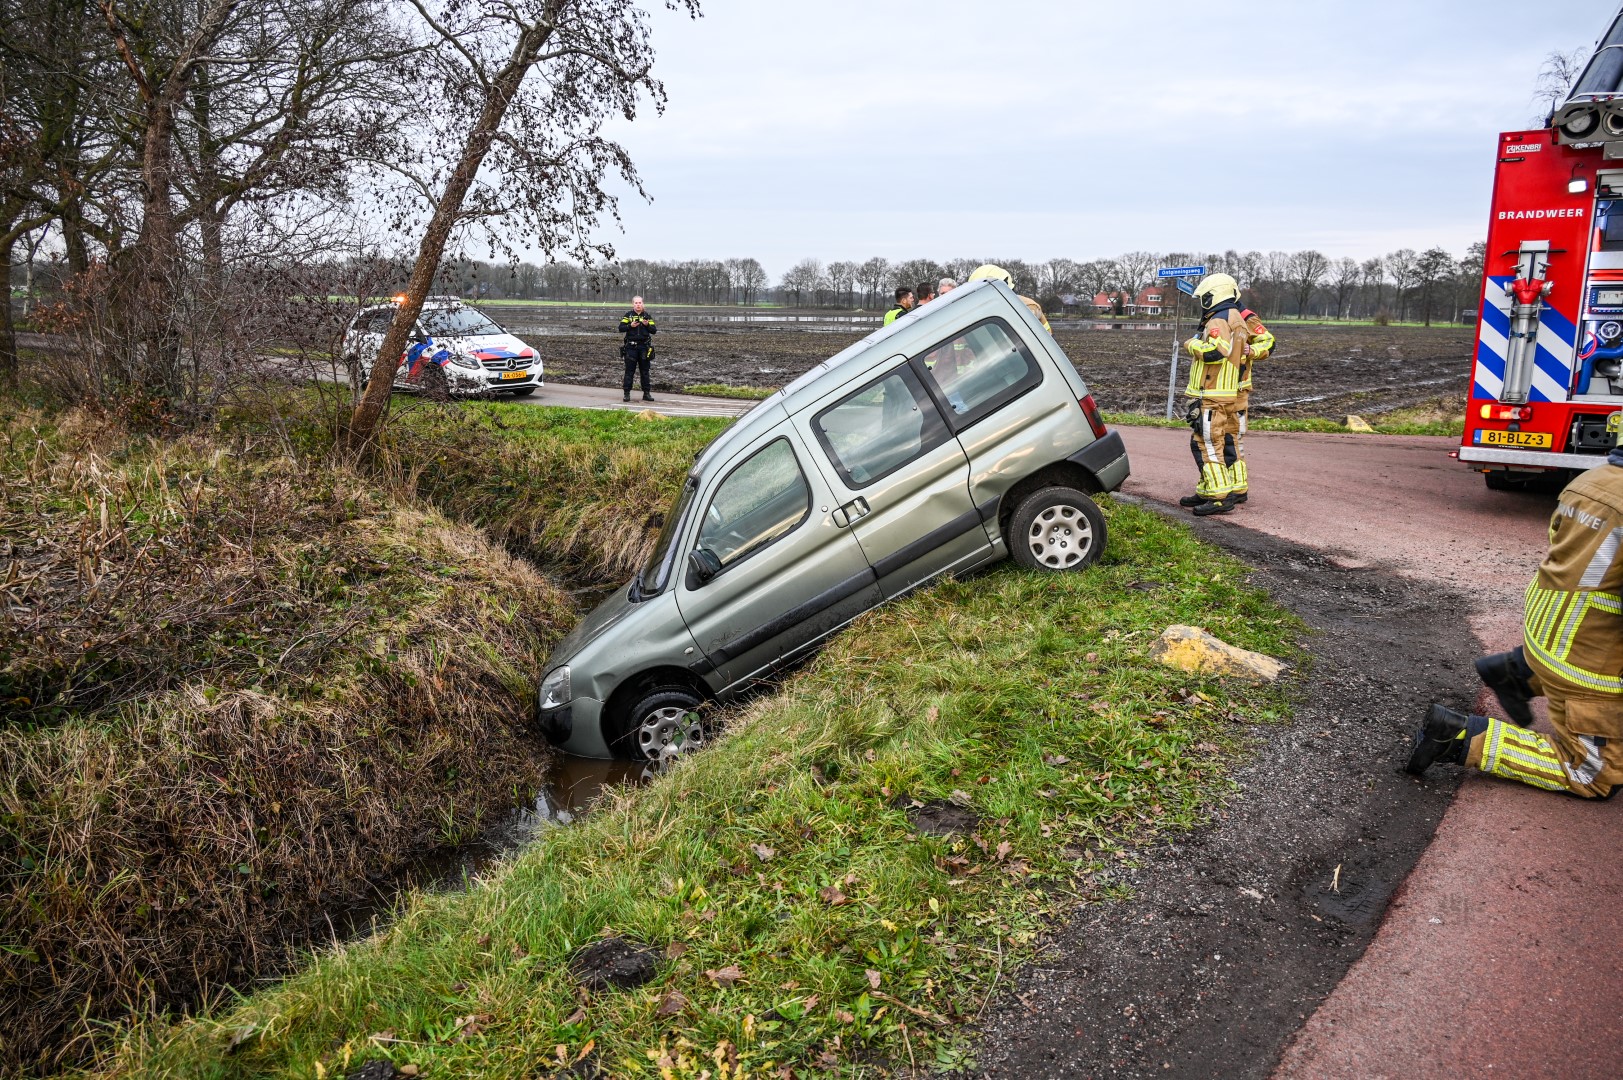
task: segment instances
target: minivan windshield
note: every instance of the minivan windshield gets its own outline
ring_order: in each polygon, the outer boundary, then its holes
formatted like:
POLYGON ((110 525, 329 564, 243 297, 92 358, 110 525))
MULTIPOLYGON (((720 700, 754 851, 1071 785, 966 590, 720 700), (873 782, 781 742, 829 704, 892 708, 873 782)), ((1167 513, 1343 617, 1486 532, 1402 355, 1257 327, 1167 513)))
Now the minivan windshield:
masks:
POLYGON ((669 581, 677 536, 693 502, 697 487, 697 480, 690 476, 686 481, 671 508, 667 511, 661 532, 651 554, 632 584, 630 599, 635 602, 651 598, 663 591, 669 581))
POLYGON ((473 336, 494 335, 504 333, 500 327, 479 311, 465 307, 425 309, 420 315, 419 324, 429 336, 473 336))

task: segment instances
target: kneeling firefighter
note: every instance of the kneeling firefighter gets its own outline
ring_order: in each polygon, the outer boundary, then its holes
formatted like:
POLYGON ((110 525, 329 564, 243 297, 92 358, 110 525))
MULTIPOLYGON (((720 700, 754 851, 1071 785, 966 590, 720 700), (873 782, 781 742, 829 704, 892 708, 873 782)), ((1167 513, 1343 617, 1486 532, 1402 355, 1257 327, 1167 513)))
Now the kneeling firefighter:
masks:
POLYGON ((1623 781, 1623 446, 1611 451, 1604 464, 1582 473, 1564 489, 1550 523, 1548 550, 1525 594, 1523 645, 1510 652, 1481 657, 1475 664, 1485 684, 1494 691, 1508 720, 1459 713, 1434 703, 1416 737, 1406 770, 1419 776, 1435 762, 1458 764, 1541 788, 1591 798, 1607 798, 1623 781), (1553 737, 1548 739, 1532 729, 1531 697, 1546 696, 1553 737))
POLYGON ((1228 512, 1247 499, 1247 473, 1240 455, 1240 383, 1250 335, 1240 312, 1238 283, 1226 273, 1206 275, 1195 288, 1195 296, 1201 305, 1202 330, 1183 344, 1192 361, 1186 393, 1192 400, 1186 415, 1192 430, 1191 450, 1200 472, 1195 494, 1179 501, 1199 517, 1228 512))

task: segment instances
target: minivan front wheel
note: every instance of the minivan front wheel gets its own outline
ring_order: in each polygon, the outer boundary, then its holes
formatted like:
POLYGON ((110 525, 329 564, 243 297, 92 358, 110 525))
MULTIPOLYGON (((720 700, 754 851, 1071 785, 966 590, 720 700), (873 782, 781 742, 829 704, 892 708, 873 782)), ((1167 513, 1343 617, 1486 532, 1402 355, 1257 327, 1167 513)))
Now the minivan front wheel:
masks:
POLYGON ((619 732, 611 732, 611 747, 619 757, 665 763, 684 753, 700 749, 705 733, 697 712, 702 700, 689 690, 676 687, 660 687, 643 694, 625 713, 619 732))
POLYGON ((1098 560, 1106 544, 1106 525, 1102 512, 1089 496, 1073 487, 1055 486, 1039 490, 1027 496, 1017 505, 1009 523, 1007 539, 1013 559, 1024 567, 1049 570, 1081 570, 1098 560))

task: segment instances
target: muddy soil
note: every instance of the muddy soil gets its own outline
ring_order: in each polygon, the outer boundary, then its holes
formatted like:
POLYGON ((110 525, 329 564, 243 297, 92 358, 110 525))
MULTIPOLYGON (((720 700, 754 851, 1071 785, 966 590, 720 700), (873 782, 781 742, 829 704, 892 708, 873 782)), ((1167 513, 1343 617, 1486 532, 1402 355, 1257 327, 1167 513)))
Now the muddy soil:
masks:
POLYGON ((1131 888, 1128 902, 1083 902, 987 1013, 978 1035, 976 1078, 1268 1077, 1285 1044, 1372 939, 1392 894, 1425 849, 1458 783, 1446 774, 1419 782, 1398 771, 1415 718, 1432 699, 1468 709, 1478 690, 1470 681, 1473 641, 1460 625, 1461 600, 1443 590, 1371 569, 1347 570, 1320 553, 1247 530, 1196 525, 1206 540, 1229 547, 1256 569, 1250 577, 1317 629, 1307 643, 1315 659, 1297 687, 1295 718, 1286 725, 1256 728, 1254 753, 1235 775, 1239 790, 1207 828, 1143 851, 1107 883, 1131 888))
MULTIPOLYGON (((1468 382, 1475 331, 1467 327, 1296 326, 1282 322, 1273 328, 1280 343, 1274 355, 1258 367, 1252 410, 1258 416, 1340 419, 1349 413, 1374 415, 1442 398, 1463 398, 1468 382)), ((787 311, 742 316, 719 309, 674 309, 662 313, 652 374, 655 389, 673 393, 689 385, 712 383, 758 387, 779 387, 876 328, 878 317, 787 311)), ((1106 410, 1160 413, 1165 404, 1173 336, 1171 324, 1112 324, 1081 320, 1054 320, 1055 336, 1106 410)), ((622 375, 615 324, 619 313, 604 310, 536 308, 493 308, 492 315, 542 351, 549 378, 565 382, 617 385, 622 375)), ((1180 365, 1179 389, 1188 368, 1180 365)))

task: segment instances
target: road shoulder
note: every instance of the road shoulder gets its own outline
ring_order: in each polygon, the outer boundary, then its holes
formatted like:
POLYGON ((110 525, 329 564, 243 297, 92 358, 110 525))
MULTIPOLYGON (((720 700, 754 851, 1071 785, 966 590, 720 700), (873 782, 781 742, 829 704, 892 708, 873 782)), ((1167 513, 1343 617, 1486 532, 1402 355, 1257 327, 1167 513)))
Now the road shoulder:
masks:
POLYGON ((1457 784, 1452 779, 1419 784, 1397 771, 1413 715, 1427 700, 1462 701, 1475 692, 1464 681, 1475 648, 1459 624, 1460 599, 1446 590, 1372 569, 1348 569, 1319 552, 1227 523, 1197 523, 1197 532, 1256 567, 1251 579, 1318 630, 1304 643, 1315 659, 1295 690, 1295 716, 1289 723, 1255 728, 1253 756, 1236 772, 1236 792, 1209 827, 1145 851, 1114 879, 1133 891, 1128 902, 1082 902, 988 1015, 980 1030, 975 1074, 991 1077, 1267 1077, 1285 1045, 1371 941, 1394 891, 1425 850, 1457 784))

